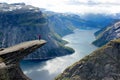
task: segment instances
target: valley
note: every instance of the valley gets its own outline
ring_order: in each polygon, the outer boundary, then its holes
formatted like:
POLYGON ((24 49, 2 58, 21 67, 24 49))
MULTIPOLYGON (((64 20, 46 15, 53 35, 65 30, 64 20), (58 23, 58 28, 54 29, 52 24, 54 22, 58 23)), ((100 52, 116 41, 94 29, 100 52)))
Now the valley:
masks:
POLYGON ((31 78, 33 80, 52 80, 66 68, 72 64, 80 59, 81 59, 96 49, 98 47, 96 47, 90 43, 95 40, 94 33, 96 31, 98 31, 96 29, 90 30, 77 29, 71 34, 67 35, 62 38, 62 39, 68 41, 69 43, 65 46, 68 46, 74 49, 75 51, 76 52, 71 55, 67 55, 62 57, 56 57, 56 58, 45 61, 34 60, 32 61, 23 61, 21 64, 21 66, 25 74, 31 78))
MULTIPOLYGON (((10 4, 6 3, 0 3, 0 50, 1 54, 0 59, 1 60, 0 67, 3 67, 3 63, 5 68, 5 73, 3 68, 1 69, 2 73, 1 72, 2 75, 6 74, 8 76, 7 79, 15 79, 19 78, 21 80, 20 78, 24 79, 24 76, 26 76, 27 75, 30 79, 35 80, 119 80, 120 78, 120 72, 119 68, 120 58, 119 51, 120 53, 120 17, 119 13, 114 14, 100 13, 87 13, 83 14, 79 13, 68 13, 70 12, 64 13, 56 12, 49 10, 43 8, 37 7, 23 3, 14 3, 10 4), (28 45, 29 47, 24 46, 24 43, 16 50, 13 47, 12 52, 7 51, 11 54, 9 55, 2 55, 2 50, 4 54, 4 49, 22 42, 28 42, 31 45, 28 45), (46 45, 39 47, 41 48, 35 51, 33 50, 38 48, 38 43, 40 46, 41 39, 46 40, 42 43, 46 45), (17 76, 12 76, 11 77, 12 73, 11 71, 15 72, 22 73, 23 77, 19 77, 22 75, 18 74, 17 76), (32 44, 30 41, 34 40, 36 44, 32 44), (22 51, 27 54, 22 55, 22 51), (22 46, 26 48, 25 49, 20 47, 22 46), (32 52, 30 49, 32 45, 32 52), (5 58, 7 60, 2 60, 5 58), (19 61, 20 63, 20 68, 19 65, 19 61), (16 65, 14 68, 14 64, 16 65), (5 66, 9 66, 6 68, 5 66), (9 69, 10 65, 11 69, 9 69), (16 71, 13 70, 15 69, 16 71)), ((4 78, 5 79, 7 77, 2 76, 0 78, 4 78)), ((88 6, 91 7, 91 5, 88 6)), ((25 79, 26 80, 27 76, 25 79)))

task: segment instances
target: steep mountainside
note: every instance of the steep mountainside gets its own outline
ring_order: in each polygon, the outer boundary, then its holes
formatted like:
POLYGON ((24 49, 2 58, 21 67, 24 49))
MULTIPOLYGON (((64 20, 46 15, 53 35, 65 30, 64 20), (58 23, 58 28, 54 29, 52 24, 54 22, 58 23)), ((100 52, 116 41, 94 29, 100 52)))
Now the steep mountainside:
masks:
POLYGON ((59 36, 64 36, 73 32, 74 29, 76 28, 75 25, 72 24, 72 20, 71 22, 68 18, 66 21, 67 16, 63 15, 59 13, 49 12, 42 12, 44 13, 48 16, 47 17, 49 24, 48 26, 51 27, 51 30, 57 32, 57 34, 61 35, 59 36))
POLYGON ((96 27, 99 28, 103 28, 111 24, 117 20, 119 19, 117 18, 116 17, 112 15, 100 14, 87 14, 82 17, 82 18, 87 21, 90 21, 90 24, 95 24, 90 26, 94 28, 96 27))
POLYGON ((91 14, 79 15, 64 13, 57 13, 49 11, 44 11, 43 9, 43 13, 47 15, 48 20, 49 24, 48 26, 52 28, 51 29, 58 33, 60 36, 63 36, 67 34, 72 33, 75 28, 85 29, 102 28, 106 26, 115 20, 114 18, 108 15, 98 14, 91 14))
POLYGON ((97 46, 101 46, 105 44, 111 40, 117 39, 120 38, 120 21, 117 22, 112 25, 100 30, 99 31, 95 33, 96 36, 96 40, 92 43, 97 46))
POLYGON ((25 5, 24 3, 20 3, 12 4, 1 3, 0 6, 0 39, 0 43, 1 47, 8 47, 21 42, 31 40, 37 39, 37 35, 39 35, 40 34, 42 38, 43 39, 47 41, 47 44, 43 47, 33 54, 29 55, 28 59, 29 58, 36 59, 42 59, 51 58, 56 56, 60 56, 68 54, 73 53, 73 49, 64 46, 65 43, 67 43, 60 38, 59 35, 52 31, 48 25, 48 21, 46 17, 39 9, 39 8, 34 7, 29 5, 25 5))
POLYGON ((95 51, 91 54, 87 56, 81 60, 77 62, 71 66, 66 69, 63 73, 58 76, 55 80, 120 80, 120 39, 115 40, 111 41, 108 44, 102 47, 95 51))

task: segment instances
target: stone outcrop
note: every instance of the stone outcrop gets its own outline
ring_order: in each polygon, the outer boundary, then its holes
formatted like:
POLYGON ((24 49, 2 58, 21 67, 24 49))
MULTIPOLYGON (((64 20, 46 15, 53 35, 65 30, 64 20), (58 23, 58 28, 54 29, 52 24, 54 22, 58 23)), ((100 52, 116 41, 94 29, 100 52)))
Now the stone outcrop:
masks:
POLYGON ((111 41, 108 44, 102 47, 95 51, 91 54, 87 56, 81 60, 77 62, 71 66, 66 69, 63 73, 58 76, 55 80, 120 80, 120 39, 115 40, 111 41))
POLYGON ((0 50, 0 80, 31 80, 26 76, 24 75, 19 65, 19 62, 26 56, 37 49, 44 45, 46 42, 45 40, 34 40, 32 41, 24 42, 14 46, 6 48, 0 50))

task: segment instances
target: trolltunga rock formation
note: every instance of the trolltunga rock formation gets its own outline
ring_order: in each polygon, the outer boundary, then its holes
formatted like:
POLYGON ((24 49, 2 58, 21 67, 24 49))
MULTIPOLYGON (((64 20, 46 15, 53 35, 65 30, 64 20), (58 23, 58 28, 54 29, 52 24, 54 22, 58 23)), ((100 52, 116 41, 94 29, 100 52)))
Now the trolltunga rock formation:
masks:
POLYGON ((26 56, 37 49, 44 45, 46 42, 45 40, 34 40, 32 41, 24 42, 14 46, 2 49, 0 49, 0 80, 31 80, 26 76, 24 75, 19 65, 19 62, 26 56))

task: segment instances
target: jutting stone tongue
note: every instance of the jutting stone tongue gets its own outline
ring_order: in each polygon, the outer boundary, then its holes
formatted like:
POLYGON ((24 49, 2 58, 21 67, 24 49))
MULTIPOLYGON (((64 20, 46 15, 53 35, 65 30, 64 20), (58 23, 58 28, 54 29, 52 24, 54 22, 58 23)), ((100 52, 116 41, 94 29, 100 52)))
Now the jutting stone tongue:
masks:
POLYGON ((42 46, 47 42, 44 40, 34 40, 32 41, 24 42, 14 46, 2 49, 0 49, 0 80, 31 80, 26 76, 24 75, 19 65, 19 62, 26 56, 42 46))

